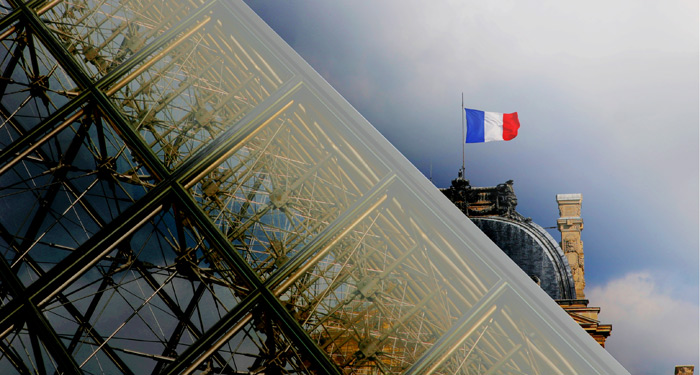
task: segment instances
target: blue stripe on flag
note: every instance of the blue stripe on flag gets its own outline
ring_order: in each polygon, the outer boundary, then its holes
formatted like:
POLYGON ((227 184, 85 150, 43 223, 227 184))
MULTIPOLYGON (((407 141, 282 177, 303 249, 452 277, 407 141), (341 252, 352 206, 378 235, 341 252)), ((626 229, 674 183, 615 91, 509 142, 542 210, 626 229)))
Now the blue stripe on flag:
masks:
POLYGON ((484 111, 474 110, 465 108, 466 113, 467 131, 466 139, 466 143, 478 143, 485 142, 484 131, 484 111))

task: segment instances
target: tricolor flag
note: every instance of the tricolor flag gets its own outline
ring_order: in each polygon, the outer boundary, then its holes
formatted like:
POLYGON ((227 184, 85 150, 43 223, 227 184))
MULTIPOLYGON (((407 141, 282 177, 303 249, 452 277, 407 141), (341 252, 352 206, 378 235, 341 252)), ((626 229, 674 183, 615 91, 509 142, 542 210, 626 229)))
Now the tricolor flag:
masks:
POLYGON ((507 141, 516 137, 520 126, 518 118, 517 112, 508 114, 482 111, 469 109, 465 108, 467 127, 466 143, 477 143, 495 141, 507 141))

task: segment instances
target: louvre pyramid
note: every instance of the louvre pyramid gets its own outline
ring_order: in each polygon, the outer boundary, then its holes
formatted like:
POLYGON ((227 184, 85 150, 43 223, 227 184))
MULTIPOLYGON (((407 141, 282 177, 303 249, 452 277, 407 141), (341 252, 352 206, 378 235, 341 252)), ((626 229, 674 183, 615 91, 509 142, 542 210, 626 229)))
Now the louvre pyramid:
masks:
POLYGON ((365 120, 242 2, 185 0, 0 0, 1 71, 0 100, 0 374, 627 374, 624 370, 448 201, 365 120))

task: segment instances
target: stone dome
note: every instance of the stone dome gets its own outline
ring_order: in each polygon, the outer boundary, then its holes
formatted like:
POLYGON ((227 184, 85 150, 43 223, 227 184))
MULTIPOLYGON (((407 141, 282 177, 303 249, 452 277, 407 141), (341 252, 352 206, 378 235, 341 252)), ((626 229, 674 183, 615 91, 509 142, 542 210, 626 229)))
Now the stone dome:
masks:
POLYGON ((471 217, 470 219, 497 245, 554 300, 565 299, 576 299, 575 287, 569 264, 560 246, 545 229, 529 220, 516 220, 497 216, 471 217))

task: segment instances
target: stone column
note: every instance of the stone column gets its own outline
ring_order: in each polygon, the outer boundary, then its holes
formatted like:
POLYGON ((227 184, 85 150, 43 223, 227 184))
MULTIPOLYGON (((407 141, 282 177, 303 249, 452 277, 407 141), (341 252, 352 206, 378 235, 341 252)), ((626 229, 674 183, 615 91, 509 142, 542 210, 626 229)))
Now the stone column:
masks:
POLYGON ((557 194, 556 198, 558 203, 560 217, 557 221, 558 228, 561 233, 561 247, 569 263, 574 281, 577 299, 585 299, 584 288, 585 288, 583 243, 581 239, 581 232, 583 228, 583 221, 581 217, 581 212, 582 194, 557 194))

